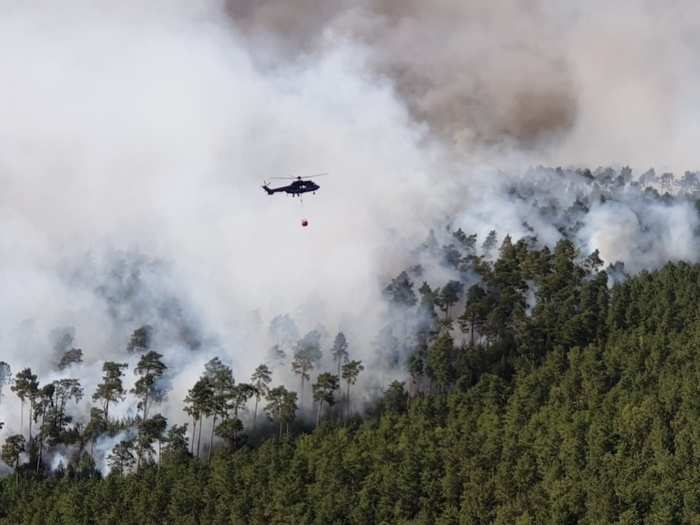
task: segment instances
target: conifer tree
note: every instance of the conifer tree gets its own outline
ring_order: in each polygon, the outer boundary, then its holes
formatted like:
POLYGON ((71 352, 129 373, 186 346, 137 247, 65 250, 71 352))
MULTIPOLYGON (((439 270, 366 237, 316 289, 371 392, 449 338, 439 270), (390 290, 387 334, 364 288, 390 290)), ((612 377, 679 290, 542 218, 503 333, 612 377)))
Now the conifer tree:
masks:
POLYGON ((331 352, 332 356, 334 360, 337 364, 337 376, 340 377, 341 369, 342 364, 348 361, 349 355, 348 350, 348 344, 345 335, 340 331, 336 336, 331 352))
POLYGON ((38 393, 39 383, 36 375, 32 373, 31 368, 25 368, 16 374, 14 383, 10 388, 19 398, 21 402, 21 420, 20 425, 23 426, 24 411, 25 401, 29 401, 30 405, 29 427, 28 434, 29 434, 28 441, 31 442, 31 424, 34 402, 38 393))
POLYGON ((350 387, 356 383, 360 373, 365 369, 360 360, 352 360, 342 366, 342 377, 346 383, 346 399, 347 413, 349 413, 351 405, 350 392, 350 387))
POLYGON ((140 400, 138 405, 142 412, 142 421, 148 419, 148 415, 149 403, 154 403, 162 401, 165 396, 165 392, 160 382, 168 367, 162 361, 162 355, 154 351, 149 351, 141 357, 134 371, 136 375, 140 376, 131 392, 137 396, 140 400))
POLYGON ((257 412, 260 399, 266 396, 269 389, 269 385, 272 379, 271 376, 271 372, 268 366, 264 364, 260 364, 255 370, 251 377, 251 381, 255 391, 255 403, 253 423, 253 429, 256 429, 257 412))
POLYGON ((334 393, 339 387, 339 377, 328 372, 319 374, 316 382, 312 386, 313 395, 314 399, 317 403, 317 417, 316 424, 319 425, 322 414, 324 402, 329 408, 335 404, 335 398, 334 393))
POLYGON ((94 401, 103 400, 102 408, 105 420, 109 422, 109 409, 110 403, 117 403, 124 400, 126 392, 123 386, 122 378, 124 374, 123 370, 129 366, 125 363, 119 363, 107 361, 102 366, 103 374, 102 382, 98 385, 96 390, 92 397, 94 401))
POLYGON ((3 398, 3 391, 4 387, 10 384, 12 380, 12 374, 10 365, 4 361, 0 361, 0 404, 2 404, 3 398))

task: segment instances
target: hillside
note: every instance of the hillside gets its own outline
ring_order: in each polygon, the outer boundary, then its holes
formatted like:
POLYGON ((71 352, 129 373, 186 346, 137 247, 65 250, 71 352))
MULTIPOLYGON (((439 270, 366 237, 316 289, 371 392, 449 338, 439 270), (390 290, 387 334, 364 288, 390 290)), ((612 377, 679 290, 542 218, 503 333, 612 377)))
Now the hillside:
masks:
MULTIPOLYGON (((482 265, 482 282, 468 290, 464 314, 458 316, 434 308, 435 295, 424 288, 416 308, 431 312, 425 338, 408 363, 412 379, 405 384, 394 382, 363 416, 344 420, 336 410, 310 434, 298 429, 243 446, 217 450, 209 465, 184 453, 164 456, 161 466, 150 463, 131 475, 112 474, 101 480, 88 460, 38 480, 30 473, 0 481, 1 523, 421 523, 692 523, 700 520, 699 460, 700 374, 700 324, 697 301, 700 290, 700 266, 671 262, 656 272, 643 272, 609 288, 595 256, 580 259, 570 243, 562 241, 551 251, 505 240, 495 263, 482 265), (527 304, 528 290, 534 290, 536 305, 527 304)), ((387 294, 411 283, 399 277, 387 289, 387 294)))

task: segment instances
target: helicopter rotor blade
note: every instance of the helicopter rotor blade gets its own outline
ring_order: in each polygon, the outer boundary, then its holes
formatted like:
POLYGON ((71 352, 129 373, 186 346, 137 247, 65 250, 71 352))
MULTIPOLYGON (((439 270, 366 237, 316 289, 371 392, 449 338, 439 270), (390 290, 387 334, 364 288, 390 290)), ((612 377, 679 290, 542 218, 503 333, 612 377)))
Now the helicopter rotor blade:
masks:
POLYGON ((296 180, 303 179, 301 180, 307 179, 330 175, 327 173, 320 173, 315 175, 307 176, 300 176, 278 177, 271 177, 271 179, 284 180, 296 180))

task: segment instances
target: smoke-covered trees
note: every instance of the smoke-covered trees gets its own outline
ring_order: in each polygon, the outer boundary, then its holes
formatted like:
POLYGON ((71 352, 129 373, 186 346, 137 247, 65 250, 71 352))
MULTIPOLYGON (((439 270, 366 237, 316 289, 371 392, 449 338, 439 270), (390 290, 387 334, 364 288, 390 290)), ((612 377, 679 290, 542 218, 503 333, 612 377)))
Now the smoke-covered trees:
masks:
POLYGON ((211 392, 207 399, 207 403, 204 412, 212 417, 211 429, 208 453, 208 458, 210 458, 213 447, 213 439, 217 421, 220 418, 226 418, 230 404, 234 401, 235 393, 235 384, 232 372, 229 366, 224 365, 219 358, 213 358, 205 364, 205 375, 209 380, 209 384, 211 392))
POLYGON ((105 420, 109 421, 109 407, 111 403, 117 403, 124 400, 126 392, 123 386, 122 378, 124 374, 124 370, 129 366, 125 363, 118 363, 110 361, 106 361, 102 366, 103 374, 102 382, 98 385, 96 390, 92 397, 93 401, 102 401, 102 408, 105 420))
POLYGON ((31 425, 32 417, 31 415, 34 411, 34 405, 39 386, 37 375, 32 373, 31 368, 25 368, 16 374, 14 383, 11 387, 11 389, 21 401, 21 421, 23 421, 24 415, 24 410, 25 402, 29 400, 29 427, 28 431, 29 441, 31 441, 31 425))
POLYGON ((267 365, 261 363, 255 370, 251 377, 251 383, 255 390, 255 403, 253 421, 253 428, 256 427, 258 408, 260 399, 266 396, 269 390, 269 385, 272 379, 271 371, 267 365))
POLYGON ((296 342, 299 338, 299 331, 295 322, 288 314, 275 316, 270 323, 269 330, 270 335, 281 350, 288 348, 296 342))
POLYGON ((462 331, 469 334, 470 340, 470 346, 474 348, 477 333, 481 333, 490 310, 490 305, 487 299, 487 293, 480 285, 474 284, 468 289, 465 310, 459 320, 462 331))
MULTIPOLYGON (((50 516, 88 516, 95 521, 141 523, 146 515, 160 521, 259 523, 460 523, 694 523, 700 515, 693 490, 700 465, 696 455, 700 366, 696 353, 700 343, 697 298, 700 294, 700 266, 676 263, 609 286, 599 263, 562 243, 551 251, 504 239, 498 259, 473 272, 480 278, 453 307, 461 322, 429 331, 415 346, 401 347, 396 354, 399 365, 416 376, 415 388, 394 377, 364 394, 365 413, 341 421, 328 417, 321 430, 312 432, 297 411, 297 393, 273 383, 269 369, 259 368, 249 384, 226 384, 226 407, 213 430, 224 444, 210 463, 188 454, 187 426, 167 427, 163 417, 104 423, 101 396, 87 428, 66 424, 57 444, 76 451, 63 469, 34 473, 34 464, 22 465, 23 453, 3 455, 21 481, 22 492, 15 492, 13 478, 0 480, 0 523, 43 523, 50 516), (113 472, 103 481, 91 465, 87 442, 102 433, 119 442, 108 458, 113 472), (245 407, 265 384, 264 412, 272 421, 271 429, 260 423, 258 431, 246 440, 245 407), (154 461, 157 441, 162 441, 161 466, 154 461)), ((220 360, 189 391, 185 405, 200 431, 217 405, 212 370, 227 370, 220 360)), ((330 398, 338 403, 337 377, 325 371, 312 380, 318 418, 329 412, 330 398)), ((58 399, 53 381, 38 388, 34 408, 35 422, 52 421, 58 399)), ((340 365, 347 406, 363 367, 358 359, 340 365)), ((335 371, 338 362, 329 355, 313 364, 335 371)), ((42 430, 38 430, 33 452, 24 440, 30 460, 41 450, 42 430)), ((418 303, 405 312, 412 315, 424 307, 418 303)), ((433 291, 429 286, 421 292, 421 299, 433 291)), ((22 435, 10 444, 21 448, 22 435)))
POLYGON ((131 440, 123 440, 116 444, 108 457, 108 464, 112 471, 113 472, 118 475, 125 475, 134 467, 136 460, 134 452, 134 442, 131 440))
POLYGON ((58 363, 58 370, 63 371, 70 367, 83 361, 83 350, 78 348, 72 348, 63 353, 58 363))
POLYGON ((337 376, 340 377, 342 363, 346 363, 349 357, 348 348, 348 344, 347 340, 345 336, 341 331, 336 335, 333 346, 331 350, 331 354, 333 358, 337 365, 337 376))
POLYGON ((147 351, 151 348, 153 337, 153 327, 149 325, 143 325, 135 330, 130 337, 127 346, 127 352, 132 353, 143 353, 147 351))
POLYGON ((297 408, 297 393, 288 391, 284 386, 279 386, 270 390, 267 395, 267 403, 264 410, 268 417, 273 421, 277 422, 279 426, 279 438, 282 436, 283 425, 286 425, 288 430, 289 424, 294 418, 297 408))
POLYGON ((239 418, 236 417, 232 418, 227 418, 218 425, 215 430, 217 435, 223 439, 231 450, 236 450, 241 446, 242 438, 243 424, 239 418))
POLYGON ((365 369, 360 360, 353 360, 344 364, 341 371, 343 380, 346 382, 346 395, 347 413, 350 413, 351 406, 350 391, 350 387, 356 383, 360 373, 365 369))
POLYGON ((84 391, 78 380, 74 378, 65 378, 51 382, 53 388, 49 391, 51 395, 49 399, 49 410, 46 416, 47 420, 46 423, 50 429, 49 435, 53 438, 58 438, 63 431, 66 424, 70 423, 71 419, 66 412, 68 402, 72 400, 77 403, 83 398, 84 391))
POLYGON ((320 373, 316 381, 312 386, 313 397, 317 404, 317 424, 319 424, 322 415, 324 403, 329 407, 333 406, 335 403, 335 392, 339 387, 339 377, 328 372, 320 373))
POLYGON ((165 396, 165 391, 163 386, 160 381, 168 367, 162 361, 163 354, 153 351, 149 351, 141 357, 134 371, 136 375, 140 376, 131 392, 137 396, 140 400, 139 407, 142 411, 142 420, 146 420, 148 416, 149 402, 153 403, 157 403, 163 400, 165 396))
POLYGON ((3 391, 4 387, 10 384, 12 380, 12 374, 10 365, 4 361, 0 361, 0 404, 3 400, 3 391))
POLYGON ((189 391, 185 399, 185 404, 184 411, 191 417, 193 422, 191 444, 191 451, 193 455, 199 456, 202 427, 202 420, 208 413, 213 393, 213 389, 210 378, 205 374, 197 381, 189 391), (197 434, 195 439, 195 433, 197 434))
POLYGON ((406 271, 402 272, 387 285, 383 292, 386 299, 392 304, 403 307, 413 307, 417 302, 416 294, 413 289, 413 285, 406 271))
POLYGON ((292 370, 295 374, 300 376, 300 389, 299 393, 300 399, 300 405, 303 409, 304 403, 304 391, 305 382, 310 380, 310 372, 320 360, 322 356, 320 345, 321 335, 319 331, 313 330, 305 335, 297 344, 293 360, 291 364, 292 370))
POLYGON ((162 451, 162 460, 172 463, 182 463, 188 456, 189 445, 187 435, 187 424, 181 425, 172 425, 167 431, 165 437, 165 445, 162 451))
POLYGON ((16 474, 16 481, 18 481, 19 471, 19 464, 21 455, 26 449, 26 441, 23 435, 13 435, 8 437, 0 450, 0 458, 9 466, 14 467, 16 474))

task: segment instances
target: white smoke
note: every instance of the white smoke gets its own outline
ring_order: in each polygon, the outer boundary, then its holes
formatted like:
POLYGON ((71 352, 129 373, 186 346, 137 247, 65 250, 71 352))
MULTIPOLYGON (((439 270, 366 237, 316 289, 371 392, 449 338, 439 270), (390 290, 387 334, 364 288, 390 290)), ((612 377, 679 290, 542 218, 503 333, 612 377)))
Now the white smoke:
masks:
MULTIPOLYGON (((483 237, 492 227, 516 237, 535 233, 548 244, 561 237, 557 224, 506 192, 514 179, 499 169, 520 173, 541 161, 694 167, 697 106, 692 95, 697 44, 678 5, 661 17, 652 4, 628 2, 607 10, 607 22, 596 19, 596 9, 539 6, 522 19, 523 7, 511 1, 465 7, 459 2, 351 5, 341 0, 314 12, 288 4, 206 1, 34 2, 0 1, 0 71, 0 311, 0 357, 16 370, 31 365, 43 383, 55 377, 50 331, 71 325, 87 361, 69 372, 81 378, 87 395, 72 414, 84 419, 104 359, 134 362, 124 351, 131 330, 152 322, 169 370, 170 400, 157 409, 176 422, 185 420, 178 406, 208 359, 217 354, 232 365, 237 379, 245 379, 268 354, 267 325, 275 314, 291 312, 303 333, 322 323, 330 333, 346 330, 352 356, 369 361, 384 308, 378 292, 384 279, 402 269, 412 248, 435 226, 452 222, 483 237), (274 176, 303 175, 328 171, 319 194, 301 200, 263 194, 259 184, 274 176), (311 23, 315 40, 308 44, 294 21, 300 11, 311 23), (445 46, 441 35, 453 35, 445 46)), ((666 207, 623 196, 616 203, 595 203, 576 235, 584 249, 600 249, 608 263, 620 259, 640 270, 676 258, 695 259, 697 217, 689 204, 666 207)), ((19 402, 9 395, 0 407, 3 435, 19 432, 19 402)), ((536 189, 541 198, 555 193, 560 206, 574 203, 577 185, 547 188, 536 189)), ((135 415, 134 399, 112 407, 114 417, 135 415)))

